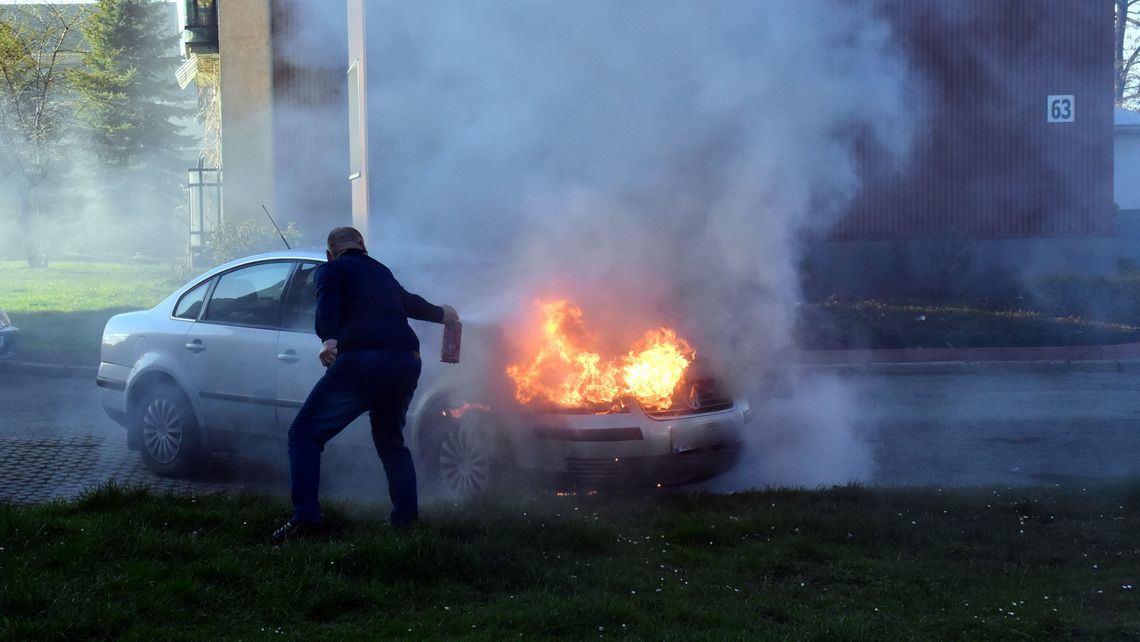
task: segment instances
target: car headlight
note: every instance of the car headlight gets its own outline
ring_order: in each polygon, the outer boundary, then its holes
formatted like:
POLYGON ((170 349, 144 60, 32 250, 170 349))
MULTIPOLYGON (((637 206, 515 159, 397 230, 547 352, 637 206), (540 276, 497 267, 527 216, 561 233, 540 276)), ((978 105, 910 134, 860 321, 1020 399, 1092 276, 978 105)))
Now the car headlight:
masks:
POLYGON ((6 313, 2 310, 0 310, 0 329, 7 327, 11 325, 10 319, 6 313))

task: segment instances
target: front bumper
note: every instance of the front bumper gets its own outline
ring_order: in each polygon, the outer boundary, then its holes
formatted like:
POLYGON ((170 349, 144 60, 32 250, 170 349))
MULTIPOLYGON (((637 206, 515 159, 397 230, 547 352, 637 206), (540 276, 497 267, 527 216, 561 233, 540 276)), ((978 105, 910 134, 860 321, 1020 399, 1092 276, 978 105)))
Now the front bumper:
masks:
POLYGON ((730 470, 738 461, 742 450, 745 404, 736 404, 724 410, 657 419, 635 407, 626 412, 602 415, 531 415, 517 434, 525 435, 522 447, 516 451, 516 463, 522 468, 555 476, 578 485, 614 487, 627 487, 688 484, 709 479, 730 470))
POLYGON ((643 457, 607 458, 591 458, 569 457, 565 459, 567 470, 565 475, 568 480, 581 484, 605 487, 620 486, 670 486, 700 482, 717 476, 731 469, 739 459, 743 446, 738 442, 730 442, 673 454, 643 457))

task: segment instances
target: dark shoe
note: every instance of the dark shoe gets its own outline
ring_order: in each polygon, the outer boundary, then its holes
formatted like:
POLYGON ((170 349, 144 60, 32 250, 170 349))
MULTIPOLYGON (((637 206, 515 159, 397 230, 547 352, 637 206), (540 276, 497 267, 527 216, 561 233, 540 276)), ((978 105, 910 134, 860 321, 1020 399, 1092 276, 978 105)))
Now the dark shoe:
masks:
POLYGON ((271 544, 278 545, 288 541, 299 540, 319 534, 322 529, 320 523, 297 522, 291 519, 273 533, 270 539, 271 544))

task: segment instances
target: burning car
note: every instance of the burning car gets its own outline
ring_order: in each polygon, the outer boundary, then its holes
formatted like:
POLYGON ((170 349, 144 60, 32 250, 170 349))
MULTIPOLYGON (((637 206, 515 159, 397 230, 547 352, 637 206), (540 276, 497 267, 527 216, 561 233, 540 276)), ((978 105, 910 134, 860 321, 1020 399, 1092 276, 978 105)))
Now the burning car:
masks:
MULTIPOLYGON (((485 488, 502 471, 521 470, 582 485, 683 484, 710 478, 735 465, 748 406, 725 394, 713 378, 702 372, 691 347, 666 328, 649 331, 641 344, 615 360, 606 360, 560 333, 581 322, 580 313, 566 301, 543 303, 544 320, 534 353, 508 361, 507 334, 500 325, 465 322, 461 363, 448 365, 425 355, 420 382, 408 413, 405 437, 421 470, 452 494, 463 495, 485 488)), ((128 447, 139 450, 146 465, 160 475, 181 476, 192 472, 212 449, 243 449, 253 440, 282 438, 323 369, 316 358, 321 343, 313 333, 315 304, 314 270, 326 260, 322 252, 286 251, 258 255, 224 264, 192 280, 150 310, 115 315, 104 329, 97 381, 106 413, 126 428, 128 447)), ((440 344, 441 326, 426 323, 415 327, 424 347, 440 344)), ((339 440, 368 439, 367 418, 361 417, 339 440)), ((384 255, 398 275, 424 272, 422 267, 393 261, 384 255)))
POLYGON ((9 358, 15 354, 19 332, 19 328, 13 326, 9 317, 4 310, 0 310, 0 359, 9 358))

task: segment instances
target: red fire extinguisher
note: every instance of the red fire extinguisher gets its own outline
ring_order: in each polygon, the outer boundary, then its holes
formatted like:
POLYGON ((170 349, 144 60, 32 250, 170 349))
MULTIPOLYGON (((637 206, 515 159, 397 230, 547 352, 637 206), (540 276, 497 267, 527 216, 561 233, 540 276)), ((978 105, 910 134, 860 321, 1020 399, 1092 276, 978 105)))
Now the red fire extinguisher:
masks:
POLYGON ((462 326, 458 320, 453 323, 445 323, 443 333, 441 353, 441 361, 445 363, 459 363, 461 342, 462 326))

